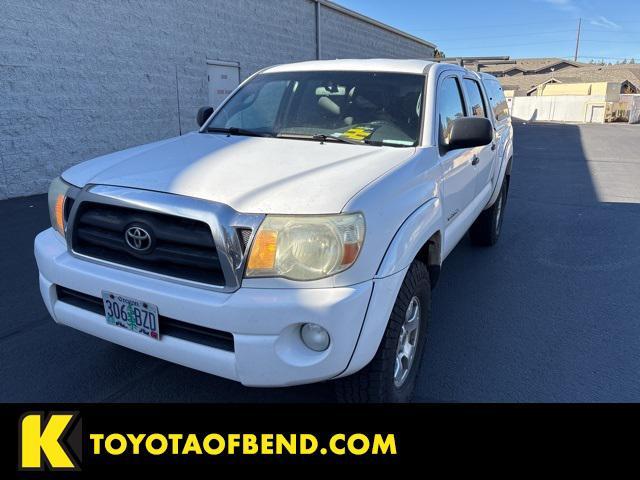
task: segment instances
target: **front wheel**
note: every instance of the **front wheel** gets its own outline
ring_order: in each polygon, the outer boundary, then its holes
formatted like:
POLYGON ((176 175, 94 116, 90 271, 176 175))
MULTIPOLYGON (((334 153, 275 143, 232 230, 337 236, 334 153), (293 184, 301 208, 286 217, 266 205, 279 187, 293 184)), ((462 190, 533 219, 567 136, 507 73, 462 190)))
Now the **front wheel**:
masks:
POLYGON ((424 263, 416 260, 411 265, 406 275, 396 300, 384 335, 375 357, 364 369, 352 375, 336 381, 336 392, 339 400, 346 402, 408 402, 413 393, 424 347, 427 323, 430 315, 430 288, 429 273, 424 263))
POLYGON ((508 191, 509 181, 509 177, 505 175, 498 197, 492 206, 482 212, 472 225, 469 231, 471 241, 474 245, 483 246, 494 246, 497 242, 501 231, 508 191))

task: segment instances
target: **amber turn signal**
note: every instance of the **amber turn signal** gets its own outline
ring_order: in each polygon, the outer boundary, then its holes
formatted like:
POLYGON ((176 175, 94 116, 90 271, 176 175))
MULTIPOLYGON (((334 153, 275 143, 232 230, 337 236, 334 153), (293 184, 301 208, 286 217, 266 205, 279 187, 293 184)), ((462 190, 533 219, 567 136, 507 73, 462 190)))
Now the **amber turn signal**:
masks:
POLYGON ((275 264, 277 245, 278 232, 271 230, 259 230, 254 241, 247 267, 251 270, 266 270, 273 269, 275 264))
POLYGON ((59 177, 56 177, 51 183, 48 194, 48 200, 49 212, 52 226, 58 233, 64 237, 65 233, 65 208, 66 200, 70 187, 71 186, 59 177))
POLYGON ((64 212, 65 196, 60 194, 59 194, 56 199, 54 211, 55 225, 56 230, 64 236, 64 212))

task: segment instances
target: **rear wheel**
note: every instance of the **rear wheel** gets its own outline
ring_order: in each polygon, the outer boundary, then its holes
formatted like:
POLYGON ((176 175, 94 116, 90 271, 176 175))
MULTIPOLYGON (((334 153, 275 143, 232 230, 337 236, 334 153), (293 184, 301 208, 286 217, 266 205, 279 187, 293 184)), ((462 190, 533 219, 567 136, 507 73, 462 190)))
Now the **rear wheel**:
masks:
POLYGON ((504 211, 508 193, 509 177, 505 175, 498 198, 490 208, 483 211, 473 224, 469 230, 471 242, 475 245, 482 246, 492 246, 496 244, 499 237, 504 216, 504 211))
POLYGON ((427 323, 430 313, 430 285, 427 267, 421 261, 414 261, 408 270, 395 303, 384 335, 375 357, 368 366, 356 373, 335 382, 336 392, 339 400, 346 402, 408 402, 413 393, 424 347, 427 323))

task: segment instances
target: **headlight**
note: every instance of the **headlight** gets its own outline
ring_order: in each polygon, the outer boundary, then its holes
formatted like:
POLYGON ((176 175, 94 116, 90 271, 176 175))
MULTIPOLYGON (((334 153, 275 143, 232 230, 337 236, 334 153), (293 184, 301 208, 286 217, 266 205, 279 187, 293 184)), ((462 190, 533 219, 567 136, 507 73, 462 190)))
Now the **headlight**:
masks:
POLYGON ((358 213, 341 215, 291 216, 268 215, 258 230, 252 245, 246 269, 246 277, 283 277, 295 280, 315 280, 335 274, 349 268, 355 261, 361 249, 365 232, 364 216, 358 213))
POLYGON ((49 209, 52 227, 64 237, 65 235, 65 204, 67 200, 67 196, 70 185, 59 177, 57 177, 51 183, 48 194, 48 199, 49 209))

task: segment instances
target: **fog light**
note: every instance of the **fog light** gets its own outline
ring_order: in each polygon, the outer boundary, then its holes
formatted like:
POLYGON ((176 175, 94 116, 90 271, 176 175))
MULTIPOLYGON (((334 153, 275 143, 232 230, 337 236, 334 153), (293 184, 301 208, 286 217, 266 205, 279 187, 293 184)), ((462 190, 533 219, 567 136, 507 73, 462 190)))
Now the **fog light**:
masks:
POLYGON ((300 333, 303 343, 309 348, 318 352, 324 351, 328 348, 330 341, 330 336, 326 329, 319 325, 310 323, 308 323, 301 326, 300 333))

